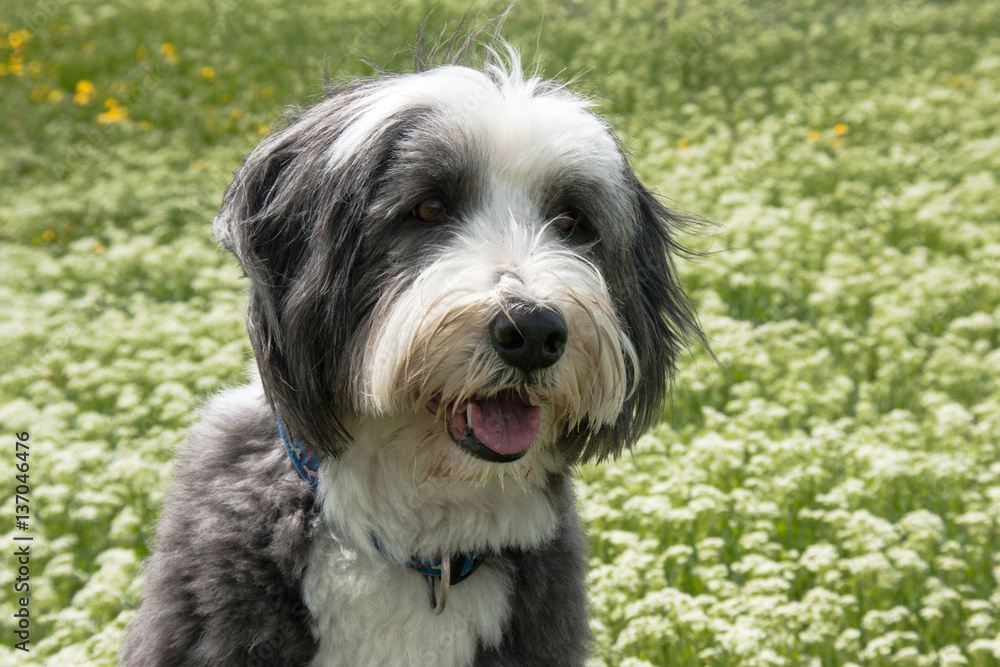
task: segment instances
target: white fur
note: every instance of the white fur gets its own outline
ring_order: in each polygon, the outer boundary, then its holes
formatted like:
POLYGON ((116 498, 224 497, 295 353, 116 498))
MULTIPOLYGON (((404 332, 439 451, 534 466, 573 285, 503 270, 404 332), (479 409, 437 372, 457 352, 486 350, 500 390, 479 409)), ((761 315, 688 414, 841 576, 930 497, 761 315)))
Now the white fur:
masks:
MULTIPOLYGON (((337 535, 368 555, 385 559, 374 547, 370 536, 375 535, 386 552, 401 564, 414 555, 432 558, 445 549, 455 553, 473 550, 499 550, 508 546, 536 547, 555 535, 558 518, 540 485, 507 481, 502 477, 483 482, 476 480, 457 480, 427 473, 417 448, 432 431, 439 440, 434 447, 444 447, 447 436, 432 415, 413 415, 409 420, 367 420, 351 425, 354 443, 340 458, 324 462, 319 472, 319 493, 325 518, 337 535)), ((543 468, 553 466, 540 452, 530 452, 543 468)), ((457 449, 449 439, 447 447, 457 449)))
POLYGON ((538 403, 559 411, 559 428, 573 428, 586 417, 595 427, 610 423, 617 417, 630 389, 626 381, 626 357, 635 357, 632 345, 617 323, 605 285, 596 267, 555 241, 544 224, 535 229, 509 218, 497 222, 481 220, 472 224, 424 270, 404 294, 394 295, 372 336, 364 357, 364 393, 359 402, 372 414, 388 414, 425 404, 435 393, 442 393, 447 403, 472 397, 503 376, 511 383, 517 375, 491 351, 487 333, 489 322, 509 303, 521 300, 558 308, 567 320, 569 337, 563 359, 540 376, 538 403))
POLYGON ((480 642, 487 646, 498 645, 508 612, 508 589, 512 582, 487 563, 480 567, 473 576, 450 590, 446 610, 438 617, 430 609, 428 587, 422 577, 379 556, 373 556, 328 536, 322 536, 314 544, 304 582, 305 600, 314 618, 314 633, 321 638, 317 653, 311 664, 315 667, 383 667, 425 665, 461 667, 470 663, 480 642))
MULTIPOLYGON (((568 163, 587 164, 594 173, 606 178, 622 172, 623 160, 607 128, 597 117, 587 111, 590 105, 587 101, 536 77, 524 77, 516 52, 511 51, 501 64, 490 67, 484 72, 461 66, 449 65, 389 80, 384 79, 357 97, 352 106, 350 124, 329 147, 328 169, 335 172, 341 163, 360 153, 386 126, 390 119, 409 109, 430 108, 436 112, 443 127, 459 126, 482 149, 504 158, 503 163, 510 173, 520 178, 530 177, 540 166, 555 167, 568 163)), ((325 113, 322 103, 312 113, 325 113)))
POLYGON ((425 665, 461 667, 470 663, 480 642, 487 646, 498 645, 508 612, 508 588, 512 583, 487 563, 480 567, 472 577, 451 589, 445 611, 439 617, 430 610, 428 588, 423 578, 413 572, 324 535, 314 544, 304 582, 305 600, 314 618, 314 633, 321 638, 317 653, 311 664, 315 667, 403 667, 425 665))
POLYGON ((453 482, 437 477, 419 481, 416 456, 406 449, 413 446, 414 422, 435 423, 429 414, 426 418, 400 421, 368 420, 351 426, 355 441, 340 459, 326 461, 320 469, 319 488, 327 532, 319 535, 312 548, 303 586, 320 646, 313 666, 469 665, 479 644, 495 646, 507 621, 510 581, 486 561, 472 576, 450 589, 445 613, 438 617, 432 612, 425 578, 401 565, 413 555, 430 558, 447 549, 453 553, 517 546, 534 547, 552 538, 557 528, 557 516, 541 490, 495 480, 482 485, 471 482, 453 482), (370 536, 377 536, 386 554, 377 550, 370 536))

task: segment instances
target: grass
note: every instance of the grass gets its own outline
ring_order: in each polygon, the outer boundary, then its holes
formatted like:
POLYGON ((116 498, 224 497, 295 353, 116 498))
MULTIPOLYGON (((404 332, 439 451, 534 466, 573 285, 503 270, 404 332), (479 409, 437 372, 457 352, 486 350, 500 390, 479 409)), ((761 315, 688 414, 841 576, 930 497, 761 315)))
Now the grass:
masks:
MULTIPOLYGON (((593 95, 633 151, 637 171, 678 207, 724 223, 718 234, 689 242, 717 252, 681 269, 724 370, 696 349, 682 363, 671 410, 630 457, 582 471, 582 509, 592 535, 591 590, 596 665, 1000 665, 1000 165, 1000 5, 970 0, 675 2, 607 0, 520 5, 512 12, 505 34, 550 75, 593 95)), ((243 286, 233 262, 211 243, 209 222, 239 161, 279 120, 284 106, 317 100, 326 70, 335 78, 369 73, 360 55, 397 70, 431 2, 408 0, 380 7, 360 2, 93 2, 0 0, 0 259, 5 269, 0 296, 0 420, 12 462, 2 485, 3 518, 14 515, 13 433, 30 431, 32 652, 12 649, 13 569, 0 570, 0 616, 5 620, 0 664, 111 665, 141 590, 139 571, 171 473, 171 460, 198 403, 216 389, 239 382, 250 359, 242 325, 243 286)), ((431 14, 432 29, 465 13, 464 4, 446 0, 431 14)), ((4 550, 20 533, 4 526, 4 550)))

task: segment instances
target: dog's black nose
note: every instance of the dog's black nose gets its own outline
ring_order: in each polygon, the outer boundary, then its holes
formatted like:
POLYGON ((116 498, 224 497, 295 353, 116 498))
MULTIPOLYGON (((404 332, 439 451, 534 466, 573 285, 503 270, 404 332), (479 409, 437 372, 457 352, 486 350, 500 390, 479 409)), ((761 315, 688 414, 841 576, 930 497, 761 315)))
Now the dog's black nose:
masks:
POLYGON ((495 318, 491 326, 492 346, 506 363, 526 371, 531 371, 546 368, 554 364, 563 354, 568 335, 568 331, 565 319, 559 311, 553 308, 525 303, 516 303, 509 306, 495 318))

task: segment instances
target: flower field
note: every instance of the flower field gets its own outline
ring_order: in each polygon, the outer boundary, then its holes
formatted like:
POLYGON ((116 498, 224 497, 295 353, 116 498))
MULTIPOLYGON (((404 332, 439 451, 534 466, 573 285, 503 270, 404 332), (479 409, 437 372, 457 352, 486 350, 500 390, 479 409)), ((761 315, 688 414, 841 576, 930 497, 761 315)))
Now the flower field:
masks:
MULTIPOLYGON (((1000 3, 977 0, 800 0, 786 1, 524 0, 511 13, 504 33, 543 73, 589 93, 632 151, 636 171, 676 207, 720 223, 687 243, 708 253, 680 267, 718 360, 698 348, 683 359, 663 423, 618 462, 581 469, 581 509, 590 530, 594 665, 1000 666, 1000 3)), ((289 106, 318 100, 323 80, 371 73, 362 55, 391 70, 405 67, 418 23, 432 10, 429 33, 465 13, 466 2, 428 0, 313 2, 0 0, 0 307, 0 427, 3 437, 0 549, 11 554, 15 536, 30 536, 30 654, 14 649, 15 567, 0 568, 0 665, 111 665, 141 593, 141 571, 178 448, 201 400, 243 378, 251 358, 243 329, 244 286, 234 262, 211 242, 210 223, 231 174, 289 106), (26 529, 15 527, 15 433, 30 432, 30 516, 26 529)))

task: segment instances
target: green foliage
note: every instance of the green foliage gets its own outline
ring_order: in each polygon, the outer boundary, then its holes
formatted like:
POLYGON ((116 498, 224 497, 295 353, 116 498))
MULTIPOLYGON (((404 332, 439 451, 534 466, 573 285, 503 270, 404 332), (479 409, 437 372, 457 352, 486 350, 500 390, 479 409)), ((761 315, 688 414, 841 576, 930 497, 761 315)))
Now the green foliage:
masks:
MULTIPOLYGON (((593 541, 591 576, 596 665, 997 665, 1000 657, 1000 255, 1000 138, 1000 4, 973 0, 692 2, 562 1, 516 6, 504 32, 544 72, 589 93, 634 149, 636 169, 680 208, 723 223, 712 235, 688 240, 711 254, 681 267, 722 369, 701 349, 684 358, 666 421, 628 457, 582 471, 582 507, 593 541)), ((0 1, 0 255, 6 275, 0 286, 0 423, 5 434, 30 430, 33 652, 26 661, 5 630, 0 664, 111 665, 141 590, 140 562, 147 552, 175 453, 200 401, 219 388, 240 382, 250 359, 242 323, 245 298, 238 268, 211 243, 209 221, 238 162, 280 119, 285 105, 316 101, 324 80, 371 74, 362 54, 391 70, 407 67, 406 49, 433 3, 409 0, 381 7, 355 0, 334 3, 145 1, 0 1)), ((466 12, 463 2, 434 3, 429 33, 466 12)), ((0 618, 15 610, 11 569, 0 570, 0 618)), ((12 474, 0 486, 4 518, 14 515, 12 474)))

